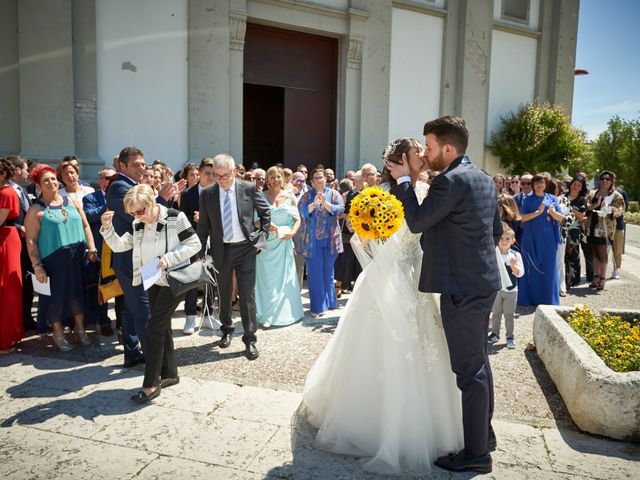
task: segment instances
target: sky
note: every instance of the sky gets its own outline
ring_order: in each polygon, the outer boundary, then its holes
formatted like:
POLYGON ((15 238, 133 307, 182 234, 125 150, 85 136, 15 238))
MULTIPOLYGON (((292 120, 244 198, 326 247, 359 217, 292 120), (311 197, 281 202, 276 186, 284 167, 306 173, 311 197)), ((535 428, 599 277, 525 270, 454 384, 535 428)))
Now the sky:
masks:
POLYGON ((588 69, 589 75, 575 76, 572 123, 586 132, 589 140, 595 140, 601 132, 606 130, 608 120, 615 115, 625 119, 640 119, 640 0, 581 0, 580 4, 576 61, 576 68, 588 69))

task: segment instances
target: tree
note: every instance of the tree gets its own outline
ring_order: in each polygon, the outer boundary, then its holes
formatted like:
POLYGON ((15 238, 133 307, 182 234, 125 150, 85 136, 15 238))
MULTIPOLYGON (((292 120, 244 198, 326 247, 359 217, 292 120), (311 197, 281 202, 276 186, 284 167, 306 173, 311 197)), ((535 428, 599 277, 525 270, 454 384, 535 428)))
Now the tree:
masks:
POLYGON ((567 115, 560 105, 552 105, 535 101, 527 105, 521 105, 517 112, 501 118, 501 126, 493 135, 489 146, 493 154, 500 157, 500 164, 508 173, 517 174, 527 171, 532 172, 540 172, 545 171, 555 174, 568 167, 571 161, 581 157, 586 150, 585 135, 582 131, 572 126, 567 115))
POLYGON ((637 198, 640 194, 640 119, 632 120, 626 120, 614 115, 607 124, 607 130, 601 133, 593 145, 593 152, 595 160, 596 170, 592 172, 595 177, 601 170, 612 170, 618 178, 618 183, 623 182, 625 188, 632 198, 637 198))

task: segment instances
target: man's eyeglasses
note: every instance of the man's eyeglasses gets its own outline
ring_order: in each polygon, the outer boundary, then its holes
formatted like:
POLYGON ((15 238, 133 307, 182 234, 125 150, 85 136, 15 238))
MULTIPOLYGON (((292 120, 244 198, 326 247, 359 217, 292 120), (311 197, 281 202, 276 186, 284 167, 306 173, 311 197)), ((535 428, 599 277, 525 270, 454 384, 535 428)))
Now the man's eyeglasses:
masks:
POLYGON ((529 181, 521 181, 521 183, 520 181, 521 185, 531 185, 531 182, 529 181))
POLYGON ((228 174, 221 175, 217 174, 214 173, 214 177, 218 180, 228 180, 232 175, 228 173, 228 174))
POLYGON ((295 179, 294 181, 293 179, 293 183, 302 184, 304 183, 304 180, 302 179, 295 179))

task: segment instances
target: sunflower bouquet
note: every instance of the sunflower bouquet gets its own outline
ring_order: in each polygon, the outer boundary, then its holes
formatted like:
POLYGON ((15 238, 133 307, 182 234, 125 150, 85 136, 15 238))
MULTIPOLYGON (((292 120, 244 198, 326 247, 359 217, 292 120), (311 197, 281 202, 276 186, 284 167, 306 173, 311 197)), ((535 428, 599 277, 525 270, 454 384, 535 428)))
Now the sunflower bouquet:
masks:
POLYGON ((377 186, 365 187, 358 195, 353 198, 349 213, 349 220, 355 233, 363 240, 382 239, 388 238, 398 231, 404 217, 404 212, 402 203, 392 194, 377 186))

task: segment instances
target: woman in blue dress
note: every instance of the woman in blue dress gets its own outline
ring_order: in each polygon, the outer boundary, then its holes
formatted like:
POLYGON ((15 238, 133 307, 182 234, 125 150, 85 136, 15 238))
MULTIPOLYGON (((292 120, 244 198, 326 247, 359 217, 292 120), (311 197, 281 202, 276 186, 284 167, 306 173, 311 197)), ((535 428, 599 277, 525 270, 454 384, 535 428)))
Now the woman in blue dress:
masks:
POLYGON ((556 257, 558 245, 561 241, 560 232, 560 224, 566 219, 562 214, 556 197, 545 192, 547 185, 547 179, 543 176, 538 174, 532 178, 533 194, 524 198, 521 210, 521 227, 523 231, 520 246, 525 268, 525 274, 518 282, 518 304, 525 305, 537 305, 542 304, 559 305, 559 289, 556 257))
POLYGON ((264 194, 270 204, 271 214, 271 229, 267 250, 261 252, 256 258, 256 296, 257 322, 265 328, 272 326, 284 326, 289 325, 303 318, 304 314, 300 293, 293 252, 293 238, 300 225, 300 218, 295 197, 292 193, 283 190, 283 172, 281 168, 275 166, 268 169, 266 177, 268 189, 264 194))

